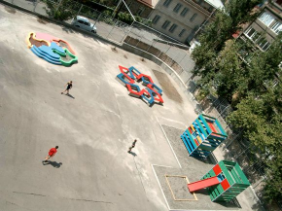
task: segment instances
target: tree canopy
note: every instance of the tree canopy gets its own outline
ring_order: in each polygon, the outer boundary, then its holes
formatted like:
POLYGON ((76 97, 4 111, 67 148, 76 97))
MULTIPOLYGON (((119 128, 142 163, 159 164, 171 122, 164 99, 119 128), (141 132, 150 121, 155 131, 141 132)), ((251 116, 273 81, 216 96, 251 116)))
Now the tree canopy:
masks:
POLYGON ((282 138, 282 121, 281 117, 282 105, 282 89, 281 80, 282 72, 281 68, 282 54, 282 47, 281 43, 282 37, 282 32, 278 35, 267 51, 263 52, 259 50, 255 50, 254 44, 250 42, 244 42, 240 39, 235 39, 231 36, 237 32, 244 23, 250 22, 256 18, 257 14, 253 8, 260 2, 256 0, 232 0, 227 3, 225 12, 218 12, 214 18, 214 21, 206 27, 204 33, 199 36, 200 46, 196 47, 192 54, 195 64, 194 74, 200 76, 199 83, 207 93, 213 94, 211 88, 216 91, 218 97, 222 97, 228 100, 235 110, 229 115, 228 120, 233 127, 233 129, 242 131, 242 135, 250 144, 253 150, 253 155, 262 162, 264 166, 268 166, 265 170, 266 184, 264 192, 264 196, 269 202, 282 198, 282 138))

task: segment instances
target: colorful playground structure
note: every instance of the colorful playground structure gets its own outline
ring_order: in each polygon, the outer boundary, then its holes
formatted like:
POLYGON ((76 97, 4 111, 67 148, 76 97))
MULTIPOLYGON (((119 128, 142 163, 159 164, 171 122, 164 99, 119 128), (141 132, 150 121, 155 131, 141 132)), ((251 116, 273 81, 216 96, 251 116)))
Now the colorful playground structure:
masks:
POLYGON ((190 156, 201 158, 205 158, 223 142, 227 137, 227 135, 221 125, 216 118, 206 115, 202 114, 198 116, 198 117, 184 132, 181 136, 181 138, 185 145, 187 149, 190 156))
POLYGON ((120 72, 122 72, 116 76, 125 84, 127 88, 130 93, 130 95, 141 98, 146 101, 149 105, 152 105, 157 102, 157 103, 161 104, 164 102, 162 98, 162 90, 155 84, 150 76, 143 74, 138 70, 134 67, 132 66, 128 68, 121 66, 119 66, 120 72), (138 84, 135 84, 135 79, 136 81, 140 81, 142 80, 143 85, 146 86, 146 90, 145 88, 141 89, 138 84))
POLYGON ((38 33, 30 32, 28 36, 26 41, 28 46, 34 54, 43 59, 53 64, 59 65, 70 66, 78 61, 77 56, 75 56, 75 52, 67 42, 61 39, 55 37, 51 35, 42 33, 38 33))
POLYGON ((213 202, 218 201, 230 201, 238 195, 243 191, 251 185, 237 162, 234 162, 222 160, 211 169, 208 173, 203 176, 201 180, 196 182, 190 183, 187 186, 190 192, 194 192, 202 189, 207 188, 211 199, 213 202))

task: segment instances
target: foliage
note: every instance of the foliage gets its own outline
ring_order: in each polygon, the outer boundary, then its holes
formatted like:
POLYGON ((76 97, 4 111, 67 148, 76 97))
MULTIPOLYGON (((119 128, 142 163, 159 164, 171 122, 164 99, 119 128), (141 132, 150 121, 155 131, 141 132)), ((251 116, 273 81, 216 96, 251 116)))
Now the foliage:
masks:
POLYGON ((45 8, 46 12, 49 16, 50 17, 55 19, 61 21, 67 20, 71 18, 75 15, 79 8, 79 4, 71 0, 62 0, 58 3, 54 3, 54 2, 48 0, 44 0, 48 8, 49 9, 45 8))
POLYGON ((125 12, 119 12, 117 16, 118 19, 128 24, 131 24, 133 21, 133 19, 129 13, 125 12))
POLYGON ((259 160, 262 165, 266 167, 266 183, 264 196, 269 202, 282 198, 281 177, 282 179, 282 155, 281 151, 282 147, 282 121, 281 117, 282 107, 282 88, 281 81, 282 71, 280 66, 282 59, 282 47, 281 43, 282 37, 282 33, 279 34, 266 52, 256 51, 253 43, 243 42, 233 39, 232 35, 245 23, 252 20, 257 17, 257 13, 252 8, 260 2, 256 0, 230 0, 227 4, 225 13, 221 12, 216 14, 212 23, 207 26, 203 34, 199 38, 201 45, 195 48, 192 55, 195 62, 194 75, 198 75, 202 78, 199 81, 205 94, 207 90, 212 95, 212 86, 216 91, 218 96, 227 99, 232 105, 235 111, 228 117, 228 120, 235 130, 242 131, 243 138, 248 141, 251 149, 252 156, 259 160))

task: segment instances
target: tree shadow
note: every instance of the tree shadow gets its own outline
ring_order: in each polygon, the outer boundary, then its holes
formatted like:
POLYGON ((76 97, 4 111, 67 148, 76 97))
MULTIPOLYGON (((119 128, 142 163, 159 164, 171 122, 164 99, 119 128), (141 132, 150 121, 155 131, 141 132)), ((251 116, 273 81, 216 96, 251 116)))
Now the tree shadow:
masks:
POLYGON ((62 164, 62 162, 59 162, 59 163, 55 161, 48 161, 46 162, 42 161, 42 164, 45 165, 51 165, 55 168, 60 168, 62 164))

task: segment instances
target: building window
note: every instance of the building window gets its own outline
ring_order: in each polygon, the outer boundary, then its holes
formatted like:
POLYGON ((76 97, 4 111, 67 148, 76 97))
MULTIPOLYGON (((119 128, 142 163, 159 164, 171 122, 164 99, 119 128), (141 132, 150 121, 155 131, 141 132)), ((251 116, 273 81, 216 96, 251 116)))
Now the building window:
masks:
POLYGON ((262 39, 259 39, 257 43, 260 48, 264 51, 265 51, 269 48, 270 44, 265 38, 260 38, 262 39))
POLYGON ((137 12, 137 14, 136 12, 137 16, 139 16, 144 12, 145 8, 144 7, 140 7, 137 12))
POLYGON ((251 27, 249 27, 244 33, 248 38, 254 42, 264 51, 265 51, 269 48, 270 44, 263 36, 253 28, 251 27))
POLYGON ((250 39, 255 42, 256 41, 257 41, 260 36, 260 35, 256 30, 251 27, 250 27, 245 31, 245 35, 250 39))
POLYGON ((178 13, 182 6, 179 2, 175 7, 173 11, 177 13, 178 13))
POLYGON ((273 31, 277 34, 279 34, 282 30, 282 25, 280 21, 276 20, 275 19, 271 27, 272 31, 273 31))
POLYGON ((174 31, 177 27, 177 26, 178 25, 174 24, 170 27, 169 32, 173 33, 174 31))
POLYGON ((152 21, 153 24, 157 24, 158 20, 159 22, 160 16, 159 15, 155 15, 155 16, 152 21))
POLYGON ((275 19, 274 15, 273 15, 269 12, 266 11, 264 12, 260 15, 258 19, 264 24, 267 26, 270 26, 271 24, 275 19))
POLYGON ((278 20, 274 15, 267 11, 264 12, 260 15, 258 19, 265 25, 268 27, 270 27, 271 30, 277 34, 279 34, 280 31, 282 31, 282 25, 281 21, 278 20))
POLYGON ((178 36, 181 37, 182 37, 182 36, 185 32, 187 30, 183 29, 182 30, 179 34, 178 36))
POLYGON ((166 7, 168 7, 170 4, 172 0, 165 0, 164 4, 162 4, 166 7))
POLYGON ((196 13, 194 14, 193 15, 190 19, 191 22, 196 18, 197 14, 196 13))
POLYGON ((198 0, 197 2, 200 6, 203 2, 203 0, 198 0))
POLYGON ((170 23, 171 22, 166 20, 162 26, 163 29, 166 29, 170 23))
POLYGON ((180 14, 180 15, 184 17, 187 13, 189 10, 188 8, 184 8, 180 14))

